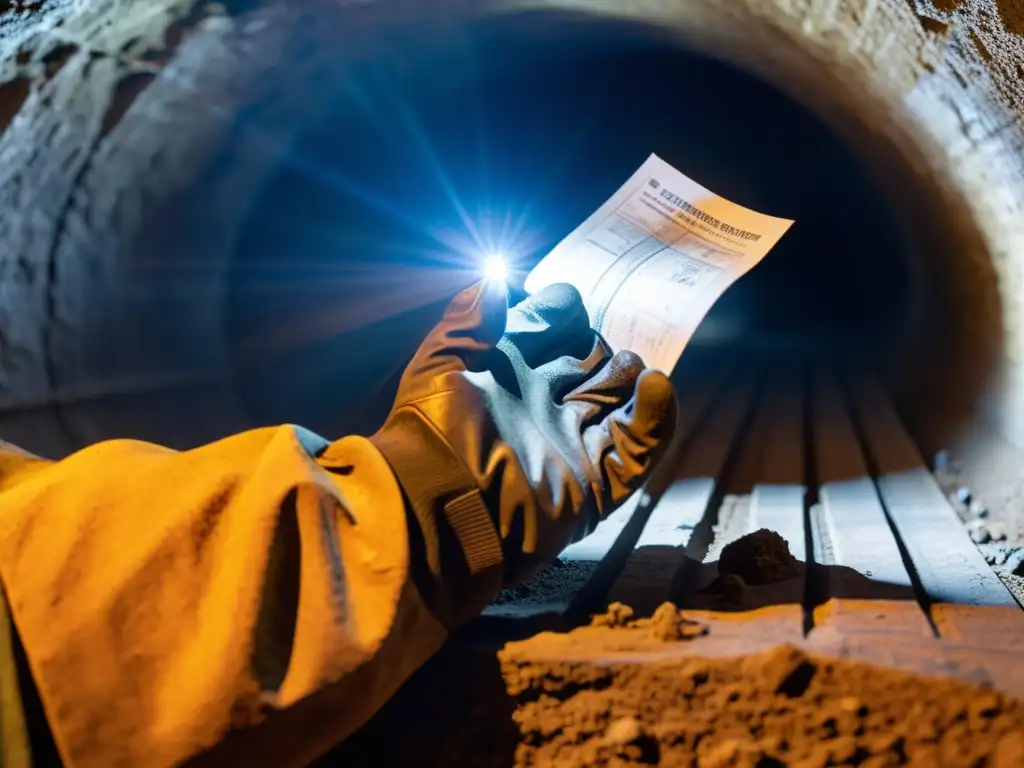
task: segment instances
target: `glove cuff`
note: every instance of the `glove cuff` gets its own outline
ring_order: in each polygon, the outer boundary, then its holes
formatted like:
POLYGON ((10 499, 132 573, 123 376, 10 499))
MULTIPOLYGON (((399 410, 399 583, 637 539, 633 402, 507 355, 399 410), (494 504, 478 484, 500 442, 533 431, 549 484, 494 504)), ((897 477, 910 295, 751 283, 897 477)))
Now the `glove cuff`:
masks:
POLYGON ((426 602, 450 631, 479 614, 492 601, 500 589, 504 570, 501 542, 480 491, 469 471, 454 453, 445 439, 415 408, 407 407, 395 411, 381 430, 370 439, 391 467, 406 498, 407 508, 415 518, 416 526, 410 525, 413 574, 426 602))

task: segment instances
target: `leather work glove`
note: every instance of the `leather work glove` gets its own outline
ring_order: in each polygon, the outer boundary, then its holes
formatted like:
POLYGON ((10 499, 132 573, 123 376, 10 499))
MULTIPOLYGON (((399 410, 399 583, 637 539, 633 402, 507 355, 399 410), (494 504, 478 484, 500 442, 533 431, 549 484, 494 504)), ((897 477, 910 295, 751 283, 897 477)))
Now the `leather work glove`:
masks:
POLYGON ((676 403, 672 385, 663 373, 646 369, 637 354, 623 351, 615 355, 589 326, 588 314, 578 291, 570 285, 553 285, 509 310, 504 284, 483 281, 457 295, 403 374, 395 404, 384 426, 371 439, 392 467, 417 525, 410 523, 414 579, 431 609, 451 629, 482 611, 501 587, 519 583, 552 561, 566 545, 587 534, 643 483, 670 440, 675 425, 676 403))

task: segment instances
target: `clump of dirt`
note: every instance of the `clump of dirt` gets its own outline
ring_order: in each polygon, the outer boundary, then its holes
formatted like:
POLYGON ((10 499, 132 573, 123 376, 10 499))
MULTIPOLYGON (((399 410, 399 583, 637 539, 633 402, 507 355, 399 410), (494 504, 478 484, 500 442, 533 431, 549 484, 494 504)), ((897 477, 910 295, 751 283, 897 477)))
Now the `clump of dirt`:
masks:
POLYGON ((600 627, 630 629, 647 629, 651 638, 664 642, 680 641, 702 636, 708 633, 708 627, 700 622, 686 618, 676 606, 669 602, 662 603, 649 618, 632 619, 634 609, 621 603, 610 603, 605 613, 592 616, 591 627, 600 627))
POLYGON ((632 608, 619 602, 612 602, 608 607, 605 613, 601 614, 597 614, 592 617, 591 626, 597 627, 622 628, 630 626, 634 612, 632 608))
POLYGON ((660 605, 650 619, 643 619, 636 622, 637 626, 649 628, 650 634, 654 639, 666 642, 683 640, 701 636, 708 633, 708 627, 700 622, 688 619, 672 603, 666 602, 660 605))
MULTIPOLYGON (((801 574, 799 561, 791 554, 787 541, 776 532, 768 529, 761 529, 735 540, 723 548, 718 563, 719 576, 723 581, 730 576, 738 576, 744 584, 757 585, 770 584, 796 577, 801 574)), ((734 581, 735 588, 739 583, 734 581)))
POLYGON ((780 646, 761 654, 740 659, 687 657, 675 660, 633 663, 530 661, 519 655, 502 657, 502 669, 509 691, 518 703, 513 716, 521 732, 515 765, 572 768, 595 765, 621 766, 650 764, 704 768, 790 766, 813 768, 829 766, 989 766, 1015 768, 1024 764, 1024 704, 987 689, 959 681, 927 678, 852 661, 813 657, 792 646, 780 646))

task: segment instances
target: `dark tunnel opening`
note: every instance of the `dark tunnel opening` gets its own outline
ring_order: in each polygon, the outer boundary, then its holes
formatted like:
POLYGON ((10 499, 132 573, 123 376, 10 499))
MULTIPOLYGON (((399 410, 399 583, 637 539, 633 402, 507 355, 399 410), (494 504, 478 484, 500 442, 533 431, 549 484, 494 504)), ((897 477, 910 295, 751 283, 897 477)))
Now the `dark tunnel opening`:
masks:
POLYGON ((692 344, 740 359, 753 352, 855 349, 870 366, 908 340, 921 309, 911 244, 892 208, 847 147, 824 124, 785 94, 726 64, 696 55, 650 29, 606 23, 570 24, 530 16, 478 24, 457 34, 398 41, 387 53, 348 68, 315 126, 302 137, 254 206, 237 249, 229 279, 228 325, 239 391, 253 418, 260 423, 299 422, 327 435, 374 429, 384 416, 402 366, 449 297, 472 280, 481 251, 495 246, 512 256, 520 283, 531 266, 608 197, 652 151, 712 191, 750 208, 797 221, 791 230, 761 264, 729 290, 706 318, 692 344))

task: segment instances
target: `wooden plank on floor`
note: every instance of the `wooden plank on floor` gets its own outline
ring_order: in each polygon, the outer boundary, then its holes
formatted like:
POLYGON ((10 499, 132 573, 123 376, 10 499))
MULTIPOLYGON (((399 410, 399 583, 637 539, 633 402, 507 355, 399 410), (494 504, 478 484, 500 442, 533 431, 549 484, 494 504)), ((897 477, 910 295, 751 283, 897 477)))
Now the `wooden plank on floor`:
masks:
MULTIPOLYGON (((713 566, 719 560, 722 549, 755 529, 752 519, 751 500, 763 468, 772 408, 771 398, 773 393, 775 375, 769 375, 741 443, 736 447, 736 455, 728 476, 721 485, 722 500, 713 530, 713 536, 703 557, 704 564, 713 566)), ((717 577, 717 569, 713 567, 704 569, 712 579, 717 577)), ((707 586, 699 582, 698 587, 707 586)))
POLYGON ((887 395, 876 381, 866 378, 849 380, 851 401, 862 431, 882 501, 911 560, 920 582, 930 601, 931 617, 942 636, 972 645, 986 645, 1024 650, 1024 613, 974 545, 909 437, 887 395))
POLYGON ((673 579, 681 564, 693 533, 709 513, 709 507, 716 499, 716 488, 729 457, 741 438, 740 431, 756 392, 757 376, 748 371, 741 373, 735 385, 717 402, 709 420, 677 466, 674 479, 655 507, 636 545, 607 596, 608 602, 621 602, 633 607, 637 615, 648 615, 662 603, 671 599, 673 579))
POLYGON ((800 370, 795 366, 773 380, 765 402, 768 419, 761 468, 751 501, 751 526, 755 529, 766 528, 777 532, 786 540, 794 557, 802 562, 806 561, 804 520, 805 482, 803 383, 800 370))
POLYGON ((812 408, 813 414, 815 471, 819 485, 819 504, 812 509, 811 524, 817 565, 815 578, 821 581, 819 590, 811 592, 824 601, 814 610, 814 631, 827 626, 834 629, 908 634, 924 637, 934 634, 920 605, 874 483, 835 375, 826 367, 819 366, 816 371, 812 408))
POLYGON ((718 637, 723 638, 758 627, 758 631, 770 632, 777 642, 793 642, 802 639, 804 578, 800 576, 777 583, 760 585, 748 584, 737 594, 723 594, 719 580, 718 562, 724 548, 743 536, 761 528, 782 529, 782 536, 797 539, 799 555, 803 556, 803 494, 801 486, 796 487, 795 504, 790 481, 802 477, 802 439, 791 434, 802 432, 799 394, 792 389, 799 377, 795 364, 788 367, 784 367, 769 377, 725 487, 728 494, 722 500, 712 541, 700 566, 692 568, 692 588, 682 595, 681 604, 689 614, 709 623, 718 637))

